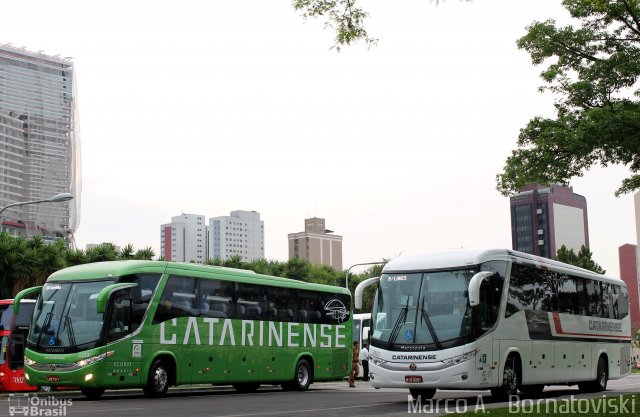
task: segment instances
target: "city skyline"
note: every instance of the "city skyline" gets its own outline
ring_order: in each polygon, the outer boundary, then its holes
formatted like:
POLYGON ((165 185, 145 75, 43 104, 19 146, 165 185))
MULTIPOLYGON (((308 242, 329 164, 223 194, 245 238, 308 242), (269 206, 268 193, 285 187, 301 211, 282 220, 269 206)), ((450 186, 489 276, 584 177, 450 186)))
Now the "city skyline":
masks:
MULTIPOLYGON (((127 13, 122 13, 122 3, 98 1, 89 5, 68 1, 46 2, 28 0, 8 6, 13 15, 30 15, 30 19, 2 22, 0 41, 73 58, 81 100, 83 147, 83 182, 82 221, 76 235, 77 245, 105 241, 159 249, 157 227, 177 212, 222 213, 239 207, 259 211, 268 228, 265 258, 287 260, 286 234, 299 228, 300 218, 325 217, 345 237, 343 266, 416 252, 457 247, 511 247, 508 198, 495 191, 495 178, 516 143, 519 131, 532 117, 553 115, 554 96, 539 93, 541 67, 533 67, 527 52, 516 49, 515 42, 533 20, 569 20, 559 2, 520 1, 440 2, 411 1, 400 5, 371 1, 368 30, 381 41, 370 49, 358 44, 338 52, 330 50, 332 33, 322 29, 322 22, 303 22, 287 3, 164 1, 127 3, 127 13), (112 24, 117 21, 119 30, 112 34, 112 24)), ((623 167, 595 168, 569 184, 589 201, 589 235, 594 258, 611 275, 618 275, 618 246, 635 241, 632 195, 615 198, 613 193, 629 172, 623 167)))

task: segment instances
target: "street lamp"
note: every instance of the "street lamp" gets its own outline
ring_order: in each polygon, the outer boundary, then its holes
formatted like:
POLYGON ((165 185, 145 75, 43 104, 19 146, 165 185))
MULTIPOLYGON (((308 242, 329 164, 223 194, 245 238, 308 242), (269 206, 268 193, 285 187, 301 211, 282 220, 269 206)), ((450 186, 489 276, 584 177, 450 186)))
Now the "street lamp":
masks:
POLYGON ((21 202, 10 204, 0 208, 0 232, 4 231, 4 227, 3 225, 1 216, 3 211, 9 208, 18 206, 19 207, 26 205, 44 203, 53 202, 57 203, 58 202, 62 202, 69 201, 75 197, 70 193, 61 193, 56 195, 55 195, 46 199, 36 200, 31 201, 21 202))

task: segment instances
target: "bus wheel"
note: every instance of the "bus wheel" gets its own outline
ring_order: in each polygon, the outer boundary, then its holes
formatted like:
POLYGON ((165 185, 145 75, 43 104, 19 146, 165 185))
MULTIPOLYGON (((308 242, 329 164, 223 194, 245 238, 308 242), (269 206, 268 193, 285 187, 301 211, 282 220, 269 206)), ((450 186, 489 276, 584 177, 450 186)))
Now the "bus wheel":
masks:
POLYGON ((100 398, 105 391, 105 389, 103 388, 81 388, 81 392, 90 400, 96 400, 100 398))
POLYGON ((153 364, 150 370, 147 382, 143 389, 145 396, 150 397, 159 397, 165 395, 169 386, 169 374, 166 365, 162 359, 157 359, 153 364))
POLYGON ((289 382, 285 383, 281 385, 284 390, 306 391, 312 382, 311 368, 308 361, 304 359, 300 359, 297 363, 293 380, 289 382))
POLYGON ((517 394, 520 378, 516 364, 516 356, 510 356, 505 364, 503 375, 503 382, 501 386, 491 389, 492 396, 499 399, 507 399, 509 396, 517 394))
POLYGON ((260 383, 235 383, 237 384, 233 384, 234 389, 241 393, 246 393, 255 392, 260 387, 260 383))
POLYGON ((580 383, 578 384, 580 391, 585 392, 598 392, 606 390, 608 378, 608 373, 606 361, 602 355, 599 359, 597 369, 596 379, 592 381, 580 383))
POLYGON ((436 393, 436 389, 422 389, 413 388, 409 389, 410 393, 414 399, 414 400, 418 401, 427 400, 431 399, 435 394, 436 393))

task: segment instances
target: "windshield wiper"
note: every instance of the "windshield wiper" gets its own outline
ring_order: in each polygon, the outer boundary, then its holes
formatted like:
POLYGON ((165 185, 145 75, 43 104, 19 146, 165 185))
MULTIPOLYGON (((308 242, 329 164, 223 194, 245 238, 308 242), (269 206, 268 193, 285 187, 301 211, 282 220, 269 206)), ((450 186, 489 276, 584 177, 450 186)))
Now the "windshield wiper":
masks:
POLYGON ((64 320, 65 322, 65 326, 67 330, 69 337, 70 346, 74 346, 75 348, 76 344, 75 337, 70 317, 66 315, 64 320))
POLYGON ((52 311, 48 312, 46 316, 42 327, 39 334, 38 338, 36 342, 36 346, 41 346, 40 343, 41 340, 43 335, 50 324, 52 317, 52 311))
POLYGON ((392 343, 394 343, 399 333, 401 326, 406 322, 406 318, 408 314, 408 306, 409 302, 407 301, 406 305, 402 309, 398 317, 390 334, 389 339, 387 343, 387 349, 389 349, 392 343))
POLYGON ((424 320, 427 325, 427 327, 431 336, 433 340, 436 345, 437 349, 442 349, 442 347, 429 316, 427 312, 424 307, 424 299, 422 300, 421 309, 421 319, 424 320))

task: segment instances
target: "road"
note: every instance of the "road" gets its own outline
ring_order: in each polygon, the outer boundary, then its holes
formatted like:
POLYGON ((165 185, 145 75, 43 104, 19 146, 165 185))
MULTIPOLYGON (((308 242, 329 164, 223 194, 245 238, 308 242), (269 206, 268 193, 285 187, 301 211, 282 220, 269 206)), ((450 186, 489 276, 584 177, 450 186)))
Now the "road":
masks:
MULTIPOLYGON (((164 399, 146 399, 139 390, 113 391, 107 392, 100 401, 88 401, 78 392, 38 393, 38 408, 44 410, 40 415, 47 415, 47 410, 63 409, 60 403, 66 402, 65 416, 145 417, 176 416, 180 417, 203 416, 230 417, 254 417, 291 416, 320 417, 343 416, 406 416, 411 414, 411 406, 408 401, 408 391, 396 389, 373 389, 370 385, 360 382, 357 388, 348 388, 346 383, 325 383, 313 384, 308 392, 284 392, 279 387, 263 386, 257 393, 239 394, 229 387, 195 388, 173 388, 164 399), (52 404, 52 397, 58 402, 52 404)), ((489 391, 438 391, 434 399, 440 408, 431 412, 433 416, 445 414, 446 411, 474 411, 476 407, 488 409, 496 407, 506 407, 507 403, 493 402, 489 391)), ((603 394, 579 394, 575 387, 546 387, 542 394, 522 396, 523 399, 563 399, 574 395, 578 398, 599 397, 603 394)), ((609 381, 608 396, 640 392, 640 373, 617 381, 609 381)), ((13 404, 4 393, 0 398, 0 417, 9 417, 9 405, 15 404, 16 397, 12 397, 13 404)), ((31 402, 35 401, 29 398, 23 400, 31 402)))

